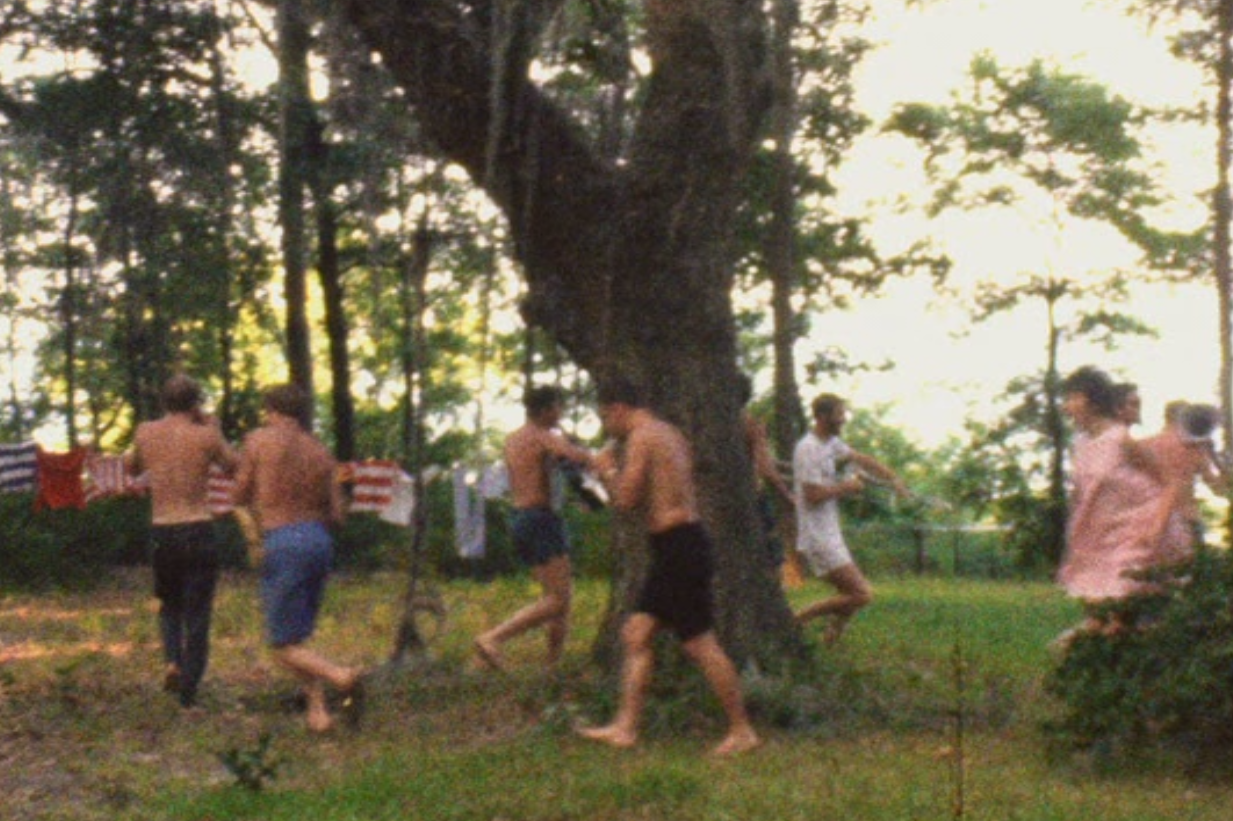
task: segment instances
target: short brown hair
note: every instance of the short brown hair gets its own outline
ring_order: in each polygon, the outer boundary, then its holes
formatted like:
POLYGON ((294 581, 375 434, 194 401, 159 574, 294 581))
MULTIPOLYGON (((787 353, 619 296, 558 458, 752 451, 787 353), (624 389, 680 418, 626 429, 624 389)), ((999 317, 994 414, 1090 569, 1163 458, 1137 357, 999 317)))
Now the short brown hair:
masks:
POLYGON ((177 374, 169 378, 164 384, 161 394, 161 401, 165 411, 172 413, 185 413, 190 412, 199 407, 203 401, 203 393, 197 382, 187 375, 177 374))
POLYGON ((309 425, 309 413, 311 409, 310 398, 306 392, 295 384, 287 383, 271 387, 266 390, 263 399, 263 407, 267 410, 295 419, 306 429, 309 425))
POLYGON ((845 400, 837 395, 829 393, 824 393, 815 398, 812 404, 812 413, 815 420, 829 419, 836 409, 847 406, 845 400))

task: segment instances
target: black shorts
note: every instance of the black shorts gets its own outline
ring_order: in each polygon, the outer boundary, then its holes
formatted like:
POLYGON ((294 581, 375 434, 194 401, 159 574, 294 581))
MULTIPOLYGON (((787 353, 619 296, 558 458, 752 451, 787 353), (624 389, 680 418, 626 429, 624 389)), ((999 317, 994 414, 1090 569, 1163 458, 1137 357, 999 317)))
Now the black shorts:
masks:
POLYGON ((511 518, 511 528, 515 550, 522 561, 532 568, 540 566, 559 556, 569 556, 569 545, 563 521, 559 515, 549 508, 514 509, 511 518))
POLYGON ((636 602, 634 611, 649 614, 675 631, 682 641, 688 641, 711 630, 714 624, 713 613, 712 580, 713 571, 710 540, 700 523, 692 522, 650 536, 651 561, 646 580, 636 602))
POLYGON ((152 547, 152 564, 154 571, 155 595, 161 600, 178 599, 186 579, 195 574, 217 574, 220 562, 214 522, 206 521, 152 526, 150 532, 152 547))

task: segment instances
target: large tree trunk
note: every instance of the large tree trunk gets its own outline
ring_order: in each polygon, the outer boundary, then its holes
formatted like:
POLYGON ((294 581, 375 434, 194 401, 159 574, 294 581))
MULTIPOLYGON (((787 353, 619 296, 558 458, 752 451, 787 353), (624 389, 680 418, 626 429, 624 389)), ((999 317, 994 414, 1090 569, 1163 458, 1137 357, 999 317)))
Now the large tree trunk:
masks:
MULTIPOLYGON (((676 0, 646 4, 648 44, 654 67, 625 165, 610 164, 570 118, 527 79, 538 22, 549 18, 556 2, 529 3, 528 12, 500 24, 512 28, 494 32, 492 5, 469 3, 470 14, 445 0, 340 0, 401 87, 427 136, 453 161, 464 167, 506 213, 529 288, 526 319, 548 330, 581 366, 594 373, 615 365, 645 384, 654 409, 683 428, 694 443, 700 500, 718 549, 716 586, 720 637, 735 657, 771 663, 797 647, 798 636, 779 585, 758 564, 752 482, 736 479, 752 475, 739 424, 735 329, 730 301, 733 212, 765 102, 762 5, 752 0, 676 0)), ((635 581, 629 570, 622 574, 622 609, 635 581)), ((603 641, 615 641, 611 626, 603 641)))

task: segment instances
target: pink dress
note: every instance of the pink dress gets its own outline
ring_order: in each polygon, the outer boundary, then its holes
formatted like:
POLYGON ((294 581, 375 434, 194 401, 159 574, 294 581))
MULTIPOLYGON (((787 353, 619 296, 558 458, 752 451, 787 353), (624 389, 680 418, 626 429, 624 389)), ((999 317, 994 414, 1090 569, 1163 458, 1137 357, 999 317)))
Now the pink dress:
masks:
POLYGON ((1150 585, 1124 574, 1184 558, 1190 546, 1189 535, 1181 518, 1172 516, 1160 542, 1151 541, 1149 532, 1159 519, 1161 504, 1165 503, 1160 485, 1127 461, 1124 447, 1130 435, 1124 426, 1114 424, 1097 436, 1083 437, 1074 448, 1070 513, 1067 529, 1067 547, 1057 580, 1070 595, 1087 600, 1121 598, 1151 589, 1150 585))

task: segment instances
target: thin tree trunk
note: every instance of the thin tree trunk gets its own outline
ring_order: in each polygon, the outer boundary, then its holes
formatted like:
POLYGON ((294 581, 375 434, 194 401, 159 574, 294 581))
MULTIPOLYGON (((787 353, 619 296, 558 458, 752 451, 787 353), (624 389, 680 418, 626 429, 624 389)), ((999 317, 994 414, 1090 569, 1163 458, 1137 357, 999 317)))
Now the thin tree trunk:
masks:
POLYGON ((310 36, 302 0, 280 0, 277 12, 279 81, 280 156, 279 179, 279 216, 282 233, 281 243, 285 277, 286 323, 286 350, 290 380, 312 395, 313 387, 310 333, 307 315, 307 273, 305 211, 306 159, 311 120, 308 59, 310 36))
POLYGON ((803 431, 799 388, 795 376, 796 313, 791 304, 796 285, 795 214, 795 165, 791 149, 796 129, 796 89, 792 39, 799 21, 798 0, 776 0, 773 12, 772 62, 773 66, 773 100, 769 115, 771 133, 775 143, 771 215, 765 252, 768 272, 772 287, 771 301, 773 324, 774 378, 774 413, 771 430, 776 453, 782 458, 792 453, 796 441, 803 431))
POLYGON ((400 286, 403 340, 401 362, 404 387, 404 443, 408 467, 413 477, 414 509, 409 545, 408 573, 392 658, 397 663, 405 662, 423 653, 427 645, 417 619, 424 582, 423 576, 425 569, 424 546, 428 523, 428 515, 423 477, 424 467, 424 437, 421 399, 424 388, 423 346, 425 337, 424 318, 426 311, 426 280, 433 252, 433 237, 427 229, 426 216, 417 228, 411 255, 403 271, 400 286))
POLYGON ((78 429, 76 421, 76 395, 78 387, 77 354, 77 337, 79 316, 78 303, 77 260, 73 248, 79 211, 78 195, 74 184, 69 196, 69 215, 65 225, 63 243, 64 285, 60 302, 60 316, 63 328, 63 344, 65 391, 64 411, 67 437, 70 447, 75 446, 78 440, 78 429))
MULTIPOLYGON (((1219 389, 1222 412, 1223 437, 1227 447, 1233 447, 1233 338, 1233 276, 1230 257, 1230 224, 1233 219, 1233 206, 1230 195, 1230 169, 1233 147, 1231 86, 1233 82, 1233 9, 1227 1, 1218 5, 1219 62, 1217 68, 1217 180, 1213 192, 1213 256, 1219 315, 1220 357, 1219 389)), ((1227 508, 1226 537, 1233 544, 1233 486, 1225 494, 1230 503, 1227 508)))

